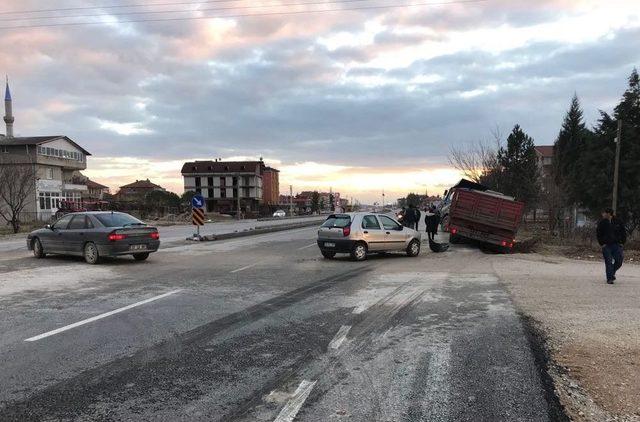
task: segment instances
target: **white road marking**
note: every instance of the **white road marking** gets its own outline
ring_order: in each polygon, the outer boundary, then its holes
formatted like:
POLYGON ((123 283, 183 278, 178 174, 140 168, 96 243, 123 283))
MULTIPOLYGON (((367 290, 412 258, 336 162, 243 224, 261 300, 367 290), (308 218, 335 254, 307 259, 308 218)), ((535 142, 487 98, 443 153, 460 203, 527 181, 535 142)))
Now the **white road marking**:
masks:
POLYGON ((341 326, 341 327, 329 344, 329 349, 338 349, 340 346, 344 341, 345 340, 348 333, 351 328, 351 326, 341 326))
POLYGON ((234 270, 230 271, 230 273, 236 273, 253 267, 259 264, 259 262, 239 268, 234 270))
POLYGON ((317 245, 317 243, 314 243, 300 248, 297 249, 299 250, 303 250, 317 245))
POLYGON ((312 381, 303 380, 295 392, 293 397, 288 401, 274 421, 275 422, 292 422, 311 392, 317 381, 310 382, 312 381))
POLYGON ((60 333, 95 321, 133 308, 145 304, 161 299, 179 292, 182 290, 179 289, 157 296, 123 307, 115 310, 92 317, 45 333, 23 340, 30 342, 39 340, 51 336, 55 335, 60 333))
POLYGON ((360 314, 366 310, 367 310, 369 306, 365 304, 364 304, 356 307, 352 312, 354 314, 360 314))

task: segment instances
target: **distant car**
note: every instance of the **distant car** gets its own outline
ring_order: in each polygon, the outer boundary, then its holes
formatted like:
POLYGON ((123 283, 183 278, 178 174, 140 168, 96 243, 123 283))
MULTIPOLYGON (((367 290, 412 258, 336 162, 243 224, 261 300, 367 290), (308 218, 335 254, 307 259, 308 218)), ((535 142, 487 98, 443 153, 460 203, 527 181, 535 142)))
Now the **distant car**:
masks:
POLYGON ((418 256, 421 248, 421 232, 402 226, 398 221, 387 215, 378 213, 366 212, 338 214, 331 214, 318 230, 317 244, 323 256, 328 259, 332 258, 338 253, 349 253, 352 259, 359 261, 365 260, 368 253, 401 251, 412 257, 418 256))
POLYGON ((148 225, 126 213, 116 212, 96 211, 98 212, 80 212, 67 214, 52 224, 31 232, 27 238, 27 245, 36 258, 42 258, 49 254, 55 254, 83 256, 86 262, 90 264, 97 264, 101 257, 109 257, 125 255, 131 255, 138 261, 146 260, 150 253, 156 252, 160 244, 158 229, 148 225))
POLYGON ((283 210, 276 210, 278 211, 274 212, 273 217, 282 218, 286 217, 286 212, 283 210))

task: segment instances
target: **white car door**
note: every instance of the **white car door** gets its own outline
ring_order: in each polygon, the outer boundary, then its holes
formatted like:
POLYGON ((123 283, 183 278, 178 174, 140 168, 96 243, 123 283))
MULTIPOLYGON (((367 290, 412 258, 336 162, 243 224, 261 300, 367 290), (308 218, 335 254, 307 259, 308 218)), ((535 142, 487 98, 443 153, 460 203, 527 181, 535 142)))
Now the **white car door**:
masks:
POLYGON ((406 245, 407 233, 402 225, 386 215, 378 215, 378 217, 383 226, 385 237, 385 250, 401 250, 405 249, 406 245))

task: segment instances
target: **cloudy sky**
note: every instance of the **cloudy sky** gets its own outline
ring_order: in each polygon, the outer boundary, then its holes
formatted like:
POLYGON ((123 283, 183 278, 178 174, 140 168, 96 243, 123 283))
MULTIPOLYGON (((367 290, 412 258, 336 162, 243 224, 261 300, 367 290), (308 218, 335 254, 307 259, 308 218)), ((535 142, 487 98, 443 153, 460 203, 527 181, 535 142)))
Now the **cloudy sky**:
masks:
POLYGON ((281 190, 292 183, 294 191, 331 188, 369 203, 379 199, 383 188, 391 199, 412 191, 438 193, 460 176, 446 162, 450 147, 489 138, 495 126, 505 134, 518 122, 540 145, 552 143, 573 92, 580 95, 589 124, 595 120, 598 109, 610 110, 621 96, 633 67, 640 66, 640 0, 533 0, 439 1, 409 0, 246 0, 232 1, 154 0, 143 7, 112 7, 145 3, 141 0, 48 1, 4 0, 0 9, 0 71, 9 75, 13 95, 16 136, 66 134, 92 152, 87 175, 113 188, 137 178, 147 177, 181 194, 180 166, 187 159, 263 158, 281 170, 281 190), (410 7, 377 8, 378 6, 414 4, 410 7), (89 22, 100 22, 92 25, 59 25, 89 22))

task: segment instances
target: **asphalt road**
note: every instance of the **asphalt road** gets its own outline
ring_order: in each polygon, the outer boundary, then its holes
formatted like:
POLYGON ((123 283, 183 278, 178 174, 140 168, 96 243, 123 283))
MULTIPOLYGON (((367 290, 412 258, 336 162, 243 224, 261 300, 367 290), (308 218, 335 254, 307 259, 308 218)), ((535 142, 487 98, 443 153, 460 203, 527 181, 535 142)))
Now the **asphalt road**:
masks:
POLYGON ((26 251, 0 256, 0 421, 60 420, 249 421, 541 421, 554 420, 553 402, 549 404, 527 333, 492 265, 495 257, 461 245, 444 254, 432 254, 426 246, 418 259, 400 255, 374 256, 364 263, 322 259, 315 245, 315 229, 307 228, 217 242, 167 246, 144 263, 121 257, 91 267, 78 258, 51 257, 44 260, 33 260, 26 251))

